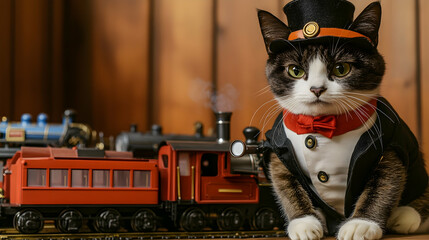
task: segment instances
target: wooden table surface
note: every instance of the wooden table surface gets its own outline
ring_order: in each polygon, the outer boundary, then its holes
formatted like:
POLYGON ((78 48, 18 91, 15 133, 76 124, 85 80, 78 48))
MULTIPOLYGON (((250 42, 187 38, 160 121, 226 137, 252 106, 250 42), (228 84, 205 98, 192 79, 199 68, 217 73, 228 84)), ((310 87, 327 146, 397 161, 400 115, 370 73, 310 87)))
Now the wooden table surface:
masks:
POLYGON ((406 240, 404 239, 411 240, 429 240, 429 234, 426 234, 422 235, 389 235, 383 238, 383 239, 390 240, 401 240, 399 239, 406 240))
MULTIPOLYGON (((422 235, 387 235, 382 238, 384 240, 429 240, 429 234, 426 234, 422 235)), ((277 239, 289 240, 289 238, 284 237, 282 238, 263 238, 260 240, 264 239, 265 240, 272 240, 274 239, 279 240, 277 239)), ((333 237, 327 237, 323 239, 326 240, 337 240, 333 237)))

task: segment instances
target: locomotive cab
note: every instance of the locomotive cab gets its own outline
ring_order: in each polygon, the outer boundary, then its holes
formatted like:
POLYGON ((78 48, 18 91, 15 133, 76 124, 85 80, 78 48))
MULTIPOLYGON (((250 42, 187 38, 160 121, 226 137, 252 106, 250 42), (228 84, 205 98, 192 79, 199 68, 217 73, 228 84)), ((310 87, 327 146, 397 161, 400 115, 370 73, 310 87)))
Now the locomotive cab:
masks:
POLYGON ((258 187, 255 175, 231 174, 231 157, 228 151, 228 144, 221 144, 171 141, 160 149, 159 160, 161 183, 161 187, 168 190, 161 193, 161 200, 174 202, 177 201, 194 201, 199 204, 212 203, 226 204, 237 203, 257 203, 259 195, 258 187))

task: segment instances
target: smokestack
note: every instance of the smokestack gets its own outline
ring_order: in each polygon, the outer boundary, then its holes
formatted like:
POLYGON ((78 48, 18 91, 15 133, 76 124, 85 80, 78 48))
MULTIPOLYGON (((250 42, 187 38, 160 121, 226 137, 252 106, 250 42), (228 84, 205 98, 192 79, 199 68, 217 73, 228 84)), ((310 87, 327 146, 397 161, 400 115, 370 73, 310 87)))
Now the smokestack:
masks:
POLYGON ((233 112, 215 112, 217 129, 217 139, 218 143, 222 143, 229 142, 230 138, 230 121, 232 113, 233 112))

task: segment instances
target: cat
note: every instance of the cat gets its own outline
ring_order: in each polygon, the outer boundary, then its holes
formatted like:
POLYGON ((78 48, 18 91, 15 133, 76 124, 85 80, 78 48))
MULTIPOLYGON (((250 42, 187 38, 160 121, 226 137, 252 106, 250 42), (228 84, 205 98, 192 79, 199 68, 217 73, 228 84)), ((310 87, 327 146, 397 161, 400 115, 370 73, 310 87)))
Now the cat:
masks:
POLYGON ((386 231, 404 234, 429 232, 429 197, 428 178, 417 140, 386 99, 380 96, 380 84, 385 71, 385 62, 377 50, 378 35, 381 19, 381 6, 379 2, 370 3, 353 22, 354 5, 345 0, 294 0, 286 5, 284 10, 288 18, 288 26, 265 10, 258 10, 259 23, 268 55, 266 74, 270 88, 279 105, 284 109, 275 122, 273 128, 266 133, 267 143, 272 150, 268 165, 269 176, 272 181, 274 192, 287 222, 286 231, 291 240, 320 239, 327 235, 335 235, 339 239, 380 239, 386 231), (324 30, 333 26, 342 30, 332 34, 324 30), (305 37, 290 38, 294 34, 301 33, 301 29, 305 37), (352 34, 346 38, 342 29, 346 30, 352 34), (333 120, 336 124, 334 129, 328 126, 333 120), (315 119, 327 122, 319 124, 315 119))

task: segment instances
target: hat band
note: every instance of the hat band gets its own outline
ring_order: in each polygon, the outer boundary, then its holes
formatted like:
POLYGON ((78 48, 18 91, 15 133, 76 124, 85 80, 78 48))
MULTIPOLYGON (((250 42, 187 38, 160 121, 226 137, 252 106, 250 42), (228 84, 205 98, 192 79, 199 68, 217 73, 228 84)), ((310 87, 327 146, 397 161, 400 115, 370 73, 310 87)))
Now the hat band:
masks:
MULTIPOLYGON (((374 45, 369 37, 366 36, 357 32, 349 30, 337 28, 320 28, 319 33, 314 37, 321 37, 328 36, 344 38, 365 38, 373 45, 374 45)), ((298 39, 307 39, 304 35, 303 30, 298 30, 293 32, 289 35, 288 40, 291 41, 298 39)))

